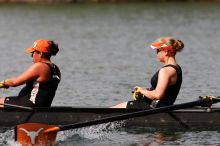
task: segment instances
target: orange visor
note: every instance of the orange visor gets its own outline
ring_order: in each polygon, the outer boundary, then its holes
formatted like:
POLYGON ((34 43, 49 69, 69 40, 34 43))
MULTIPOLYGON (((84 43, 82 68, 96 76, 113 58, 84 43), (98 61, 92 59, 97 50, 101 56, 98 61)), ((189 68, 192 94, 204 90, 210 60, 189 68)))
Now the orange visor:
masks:
POLYGON ((26 49, 26 52, 29 53, 33 53, 35 51, 43 52, 48 53, 49 51, 49 43, 48 42, 50 41, 46 40, 38 40, 36 41, 35 41, 32 47, 26 49))
POLYGON ((160 49, 164 51, 167 51, 172 53, 176 53, 176 50, 175 50, 171 47, 166 44, 167 43, 161 42, 155 42, 151 44, 151 48, 154 49, 160 49))

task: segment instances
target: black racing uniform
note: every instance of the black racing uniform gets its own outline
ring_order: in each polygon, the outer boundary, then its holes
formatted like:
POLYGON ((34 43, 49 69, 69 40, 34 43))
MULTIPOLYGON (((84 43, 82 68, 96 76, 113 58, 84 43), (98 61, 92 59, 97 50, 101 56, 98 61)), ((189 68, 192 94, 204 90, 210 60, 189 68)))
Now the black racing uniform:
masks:
MULTIPOLYGON (((177 64, 178 65, 173 65, 169 64, 164 66, 161 68, 168 67, 172 67, 176 70, 177 76, 177 80, 175 84, 173 85, 169 85, 166 90, 164 96, 160 99, 162 100, 158 100, 150 101, 149 103, 149 99, 145 100, 141 100, 129 101, 127 105, 127 108, 136 108, 143 109, 155 107, 159 107, 171 105, 174 103, 178 95, 179 91, 181 87, 182 81, 182 71, 181 67, 177 64)), ((156 88, 158 80, 158 75, 160 70, 158 70, 153 76, 151 79, 151 88, 148 90, 154 90, 156 88)))
POLYGON ((51 73, 51 77, 48 81, 44 82, 38 82, 35 80, 30 81, 26 83, 26 86, 22 88, 18 95, 19 96, 15 96, 7 97, 5 99, 5 103, 10 104, 23 106, 32 107, 50 107, 52 103, 54 97, 59 83, 61 79, 61 74, 59 68, 54 64, 47 63, 45 62, 41 62, 46 64, 49 66, 51 73))

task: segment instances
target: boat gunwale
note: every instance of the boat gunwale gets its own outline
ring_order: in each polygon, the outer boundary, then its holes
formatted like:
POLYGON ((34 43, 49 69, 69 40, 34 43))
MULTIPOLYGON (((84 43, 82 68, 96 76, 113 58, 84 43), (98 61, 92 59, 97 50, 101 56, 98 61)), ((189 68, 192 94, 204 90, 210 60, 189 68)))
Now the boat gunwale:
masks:
MULTIPOLYGON (((54 106, 52 107, 47 108, 43 107, 33 108, 33 110, 21 109, 12 107, 4 108, 0 109, 0 112, 36 112, 93 112, 104 113, 108 112, 113 113, 124 113, 135 112, 143 110, 144 109, 133 109, 119 108, 115 108, 97 107, 80 107, 62 106, 54 106)), ((172 111, 170 112, 172 113, 176 113, 189 112, 189 113, 193 112, 197 112, 201 113, 202 112, 206 113, 211 112, 216 112, 220 111, 220 108, 218 107, 212 108, 210 112, 209 110, 208 112, 207 107, 193 107, 195 108, 183 109, 172 111)), ((162 111, 161 113, 163 113, 162 111)), ((165 113, 167 113, 166 111, 165 113)))

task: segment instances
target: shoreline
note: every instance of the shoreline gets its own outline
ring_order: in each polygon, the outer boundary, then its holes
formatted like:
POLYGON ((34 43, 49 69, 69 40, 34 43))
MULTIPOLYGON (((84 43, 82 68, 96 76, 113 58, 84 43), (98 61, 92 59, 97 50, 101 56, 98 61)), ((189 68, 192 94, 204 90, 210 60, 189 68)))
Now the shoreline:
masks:
POLYGON ((152 2, 156 3, 161 2, 209 2, 207 3, 212 2, 220 2, 220 0, 207 0, 209 1, 205 0, 0 0, 0 4, 5 3, 24 3, 41 4, 45 4, 62 3, 129 3, 146 2, 152 2))

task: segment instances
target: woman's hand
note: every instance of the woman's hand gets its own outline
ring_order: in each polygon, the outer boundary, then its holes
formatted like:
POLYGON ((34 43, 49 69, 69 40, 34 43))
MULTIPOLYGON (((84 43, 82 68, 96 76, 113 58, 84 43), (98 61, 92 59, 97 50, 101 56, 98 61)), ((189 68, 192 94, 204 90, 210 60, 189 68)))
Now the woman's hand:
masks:
POLYGON ((10 87, 7 85, 5 80, 4 80, 0 82, 0 88, 6 88, 6 89, 10 87))
POLYGON ((134 87, 134 91, 138 93, 142 93, 143 89, 142 87, 136 86, 134 87))
POLYGON ((137 86, 135 88, 134 86, 134 91, 132 91, 132 96, 133 100, 140 100, 144 99, 144 95, 140 92, 140 88, 142 88, 137 86))

